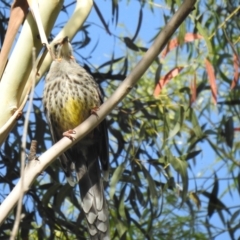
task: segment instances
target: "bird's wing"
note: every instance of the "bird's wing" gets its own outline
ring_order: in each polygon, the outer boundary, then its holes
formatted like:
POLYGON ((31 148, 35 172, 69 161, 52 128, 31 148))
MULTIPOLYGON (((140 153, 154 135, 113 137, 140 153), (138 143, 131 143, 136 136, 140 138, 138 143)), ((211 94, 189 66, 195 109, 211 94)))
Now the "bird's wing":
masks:
POLYGON ((100 139, 98 145, 99 158, 100 160, 103 172, 103 177, 105 181, 108 181, 109 175, 109 145, 108 134, 107 129, 106 120, 103 120, 100 124, 98 128, 100 136, 100 139))
MULTIPOLYGON (((105 181, 108 181, 109 175, 109 141, 107 127, 107 123, 105 118, 100 124, 98 127, 98 130, 100 135, 100 139, 98 147, 99 155, 100 160, 103 172, 103 177, 105 181)), ((98 87, 98 92, 101 104, 103 104, 103 97, 100 89, 98 87)))
MULTIPOLYGON (((70 186, 74 187, 75 186, 77 182, 75 177, 73 173, 75 168, 74 163, 71 159, 72 158, 67 157, 65 153, 64 153, 59 157, 61 164, 61 165, 66 176, 67 180, 70 185, 70 186)), ((54 144, 62 138, 62 136, 57 136, 56 133, 58 131, 54 131, 52 123, 51 117, 45 109, 46 117, 49 124, 49 127, 54 144)))

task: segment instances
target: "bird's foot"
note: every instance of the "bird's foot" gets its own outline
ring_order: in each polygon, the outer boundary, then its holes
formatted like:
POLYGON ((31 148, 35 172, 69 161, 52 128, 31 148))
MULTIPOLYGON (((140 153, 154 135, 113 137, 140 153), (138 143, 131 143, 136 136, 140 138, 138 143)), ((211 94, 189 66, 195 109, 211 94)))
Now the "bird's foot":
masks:
POLYGON ((56 60, 59 62, 63 61, 62 60, 62 58, 57 58, 56 60))
POLYGON ((16 120, 19 120, 22 116, 22 110, 20 110, 17 115, 16 118, 16 120))
POLYGON ((22 110, 17 109, 17 107, 12 107, 11 112, 13 116, 17 111, 16 118, 16 120, 19 120, 22 116, 22 110))
POLYGON ((64 138, 65 137, 69 137, 68 138, 73 141, 74 140, 76 139, 72 136, 72 134, 76 134, 76 131, 71 129, 63 133, 64 138))
POLYGON ((95 115, 98 119, 98 116, 97 111, 101 108, 97 107, 95 107, 91 109, 91 115, 95 115))

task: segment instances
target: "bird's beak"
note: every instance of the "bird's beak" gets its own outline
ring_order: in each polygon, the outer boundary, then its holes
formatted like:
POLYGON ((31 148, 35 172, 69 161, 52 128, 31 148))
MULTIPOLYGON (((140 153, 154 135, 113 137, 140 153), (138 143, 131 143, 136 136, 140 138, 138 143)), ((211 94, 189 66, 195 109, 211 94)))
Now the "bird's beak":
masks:
POLYGON ((60 38, 57 44, 60 45, 56 54, 57 56, 55 57, 59 60, 63 59, 61 58, 65 58, 69 59, 70 58, 75 59, 72 56, 72 49, 71 45, 69 41, 69 38, 67 36, 65 37, 61 39, 60 38))
POLYGON ((64 44, 69 42, 69 39, 67 35, 66 38, 65 36, 61 42, 62 45, 64 45, 64 44))

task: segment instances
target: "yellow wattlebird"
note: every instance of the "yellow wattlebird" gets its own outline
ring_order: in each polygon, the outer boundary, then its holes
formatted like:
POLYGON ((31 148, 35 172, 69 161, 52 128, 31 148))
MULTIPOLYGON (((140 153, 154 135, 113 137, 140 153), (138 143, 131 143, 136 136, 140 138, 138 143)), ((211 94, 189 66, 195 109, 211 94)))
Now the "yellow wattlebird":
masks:
MULTIPOLYGON (((54 44, 55 58, 46 77, 43 100, 45 113, 48 120, 52 137, 55 143, 64 136, 71 137, 72 130, 85 120, 98 109, 102 102, 101 94, 98 86, 93 77, 82 68, 75 60, 72 54, 72 47, 67 37, 65 37, 54 44)), ((91 239, 104 240, 109 239, 109 221, 108 210, 105 197, 102 179, 102 175, 106 180, 108 177, 109 159, 108 152, 108 137, 107 133, 106 122, 104 121, 84 138, 60 156, 60 162, 70 185, 74 186, 78 181, 81 195, 82 208, 85 214, 87 220, 90 237, 91 239), (100 169, 99 159, 102 165, 100 169)))

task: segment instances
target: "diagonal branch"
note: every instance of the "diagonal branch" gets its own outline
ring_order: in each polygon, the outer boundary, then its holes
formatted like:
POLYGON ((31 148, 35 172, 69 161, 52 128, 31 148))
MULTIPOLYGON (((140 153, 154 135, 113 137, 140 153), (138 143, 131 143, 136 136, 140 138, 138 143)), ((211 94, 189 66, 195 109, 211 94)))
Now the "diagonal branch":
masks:
MULTIPOLYGON (((130 91, 150 65, 163 49, 173 34, 180 25, 187 17, 190 12, 194 9, 195 0, 185 0, 179 9, 157 37, 153 44, 129 75, 113 94, 100 108, 98 112, 98 119, 96 116, 92 115, 84 122, 75 129, 76 134, 74 135, 75 141, 72 141, 67 138, 63 138, 38 158, 38 161, 31 161, 27 166, 24 173, 29 177, 24 178, 24 185, 23 190, 26 192, 34 181, 37 176, 60 155, 93 130, 130 91)), ((21 189, 21 178, 16 186, 0 206, 0 224, 2 224, 4 220, 17 203, 21 189)))

